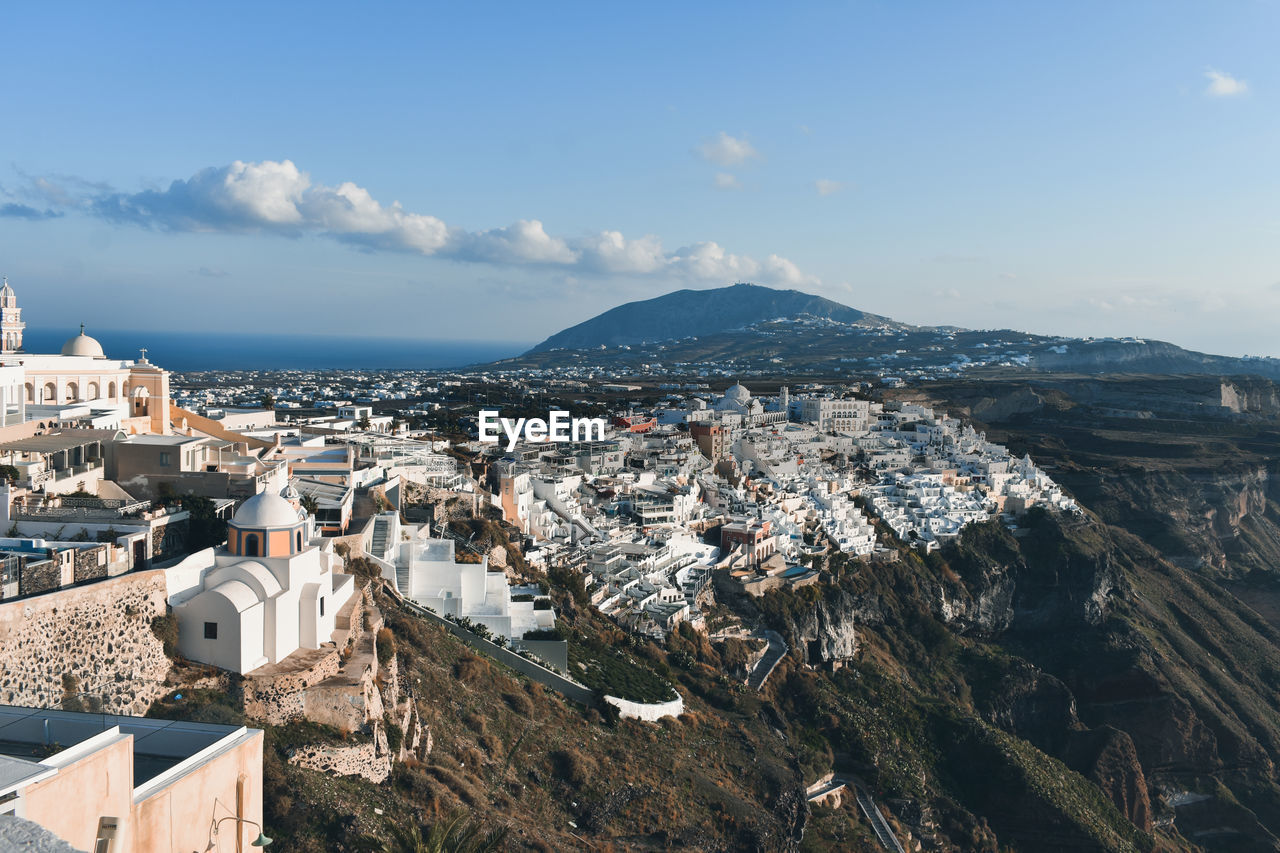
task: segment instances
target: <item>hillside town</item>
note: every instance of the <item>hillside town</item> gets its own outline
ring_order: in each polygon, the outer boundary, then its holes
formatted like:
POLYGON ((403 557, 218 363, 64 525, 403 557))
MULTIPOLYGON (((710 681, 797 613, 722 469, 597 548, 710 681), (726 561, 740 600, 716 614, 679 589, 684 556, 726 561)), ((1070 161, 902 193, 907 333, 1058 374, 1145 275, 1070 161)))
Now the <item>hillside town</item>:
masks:
MULTIPOLYGON (((677 630, 740 636, 758 645, 748 676, 758 690, 781 655, 773 638, 715 612, 718 583, 751 597, 814 584, 834 569, 873 572, 907 547, 927 555, 957 537, 966 525, 1001 518, 1009 527, 1034 506, 1072 514, 1077 506, 1029 457, 1015 457, 961 420, 916 404, 871 400, 869 383, 783 387, 760 397, 739 381, 717 393, 710 381, 609 382, 538 374, 493 378, 464 372, 301 373, 173 376, 141 350, 137 359, 111 359, 84 327, 54 355, 26 354, 18 297, 6 281, 0 297, 1 512, 7 535, 0 542, 0 618, 18 619, 1 652, 9 663, 0 697, 16 714, 11 733, 57 708, 61 726, 76 728, 79 708, 123 715, 109 733, 121 743, 145 737, 153 703, 179 702, 185 688, 167 656, 205 669, 210 686, 237 679, 244 713, 274 725, 300 719, 362 733, 354 744, 298 748, 289 761, 331 773, 384 781, 394 764, 431 750, 410 686, 396 679, 395 655, 380 650, 383 595, 529 676, 584 702, 603 687, 560 632, 549 578, 581 590, 585 602, 630 635, 662 640, 677 630), (488 440, 475 415, 510 403, 527 413, 558 405, 589 410, 601 427, 576 441, 528 430, 518 439, 488 440), (127 663, 129 679, 89 650, 99 643, 127 663), (120 618, 83 624, 90 599, 120 618), (157 654, 151 636, 159 623, 171 625, 166 654, 157 654), (484 524, 493 525, 499 541, 473 541, 484 524), (39 642, 46 654, 31 659, 26 644, 39 642)), ((262 814, 223 764, 251 764, 261 745, 252 729, 196 729, 171 763, 240 809, 229 816, 247 836, 262 814), (205 743, 225 744, 225 761, 198 750, 205 743)), ((28 818, 88 847, 107 831, 58 812, 44 791, 50 773, 73 791, 88 784, 88 764, 33 762, 25 739, 4 758, 6 790, 28 818)), ((648 698, 606 695, 623 716, 652 720, 682 713, 682 697, 668 686, 648 698)), ((143 805, 163 774, 135 788, 133 816, 116 819, 145 850, 143 805)), ((262 792, 250 766, 248 788, 262 792)))

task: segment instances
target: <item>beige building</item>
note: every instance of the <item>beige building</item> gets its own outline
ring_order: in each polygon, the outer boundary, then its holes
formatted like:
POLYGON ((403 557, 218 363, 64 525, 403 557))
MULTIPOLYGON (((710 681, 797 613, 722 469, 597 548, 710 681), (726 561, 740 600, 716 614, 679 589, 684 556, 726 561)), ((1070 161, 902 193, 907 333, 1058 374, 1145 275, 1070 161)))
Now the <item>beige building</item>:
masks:
POLYGON ((243 727, 0 705, 0 813, 36 823, 79 850, 106 853, 153 853, 159 851, 237 851, 250 849, 262 831, 263 797, 262 779, 263 731, 243 727))
POLYGON ((23 352, 23 323, 13 288, 5 281, 0 290, 0 428, 31 421, 52 425, 89 420, 96 426, 119 428, 130 434, 167 432, 169 425, 169 374, 147 360, 145 349, 137 361, 107 358, 100 343, 85 333, 83 323, 79 334, 68 339, 58 354, 30 354, 23 352))

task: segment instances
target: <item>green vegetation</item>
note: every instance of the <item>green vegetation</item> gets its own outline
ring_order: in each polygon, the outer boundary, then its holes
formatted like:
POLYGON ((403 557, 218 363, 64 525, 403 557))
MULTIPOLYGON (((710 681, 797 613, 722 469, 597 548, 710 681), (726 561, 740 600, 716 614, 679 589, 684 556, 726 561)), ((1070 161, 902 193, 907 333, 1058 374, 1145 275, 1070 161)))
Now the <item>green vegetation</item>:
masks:
POLYGON ((591 689, 626 700, 645 703, 665 702, 676 697, 671 685, 634 657, 595 638, 587 638, 577 635, 569 639, 569 667, 571 676, 591 689))
POLYGON ((177 617, 170 612, 153 618, 151 622, 152 633, 162 642, 165 655, 171 658, 176 658, 179 635, 177 617))

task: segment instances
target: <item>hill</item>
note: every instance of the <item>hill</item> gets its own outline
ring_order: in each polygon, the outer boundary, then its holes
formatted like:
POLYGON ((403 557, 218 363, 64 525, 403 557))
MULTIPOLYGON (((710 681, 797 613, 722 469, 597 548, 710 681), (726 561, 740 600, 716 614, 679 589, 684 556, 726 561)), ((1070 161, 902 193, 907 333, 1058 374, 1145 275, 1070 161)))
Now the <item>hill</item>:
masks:
POLYGON ((794 290, 779 290, 747 283, 738 283, 731 286, 707 290, 680 290, 651 299, 626 303, 551 336, 529 351, 535 353, 558 349, 590 349, 602 346, 618 346, 701 336, 746 327, 767 320, 814 317, 857 326, 907 328, 905 324, 854 309, 828 299, 794 290))
POLYGON ((1007 372, 1053 374, 1256 375, 1280 380, 1280 360, 1269 358, 1235 358, 1192 351, 1164 341, 1134 338, 1078 338, 1036 334, 1006 329, 971 330, 950 326, 915 326, 865 312, 814 295, 741 283, 707 291, 681 290, 652 299, 624 304, 550 337, 521 356, 471 368, 480 370, 531 368, 610 373, 619 379, 664 374, 672 377, 720 371, 725 376, 781 375, 831 377, 937 379, 1007 372))

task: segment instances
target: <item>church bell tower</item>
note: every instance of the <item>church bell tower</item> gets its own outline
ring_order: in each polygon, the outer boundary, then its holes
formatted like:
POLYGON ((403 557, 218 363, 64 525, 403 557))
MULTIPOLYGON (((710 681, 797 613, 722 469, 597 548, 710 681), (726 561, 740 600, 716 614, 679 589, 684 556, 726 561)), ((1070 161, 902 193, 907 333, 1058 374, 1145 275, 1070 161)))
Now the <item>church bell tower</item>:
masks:
POLYGON ((3 281, 3 286, 0 290, 0 354, 11 354, 21 352, 22 348, 23 331, 25 327, 25 323, 21 321, 21 309, 18 307, 15 294, 5 277, 3 281))

